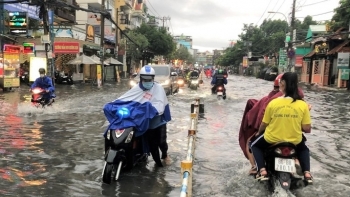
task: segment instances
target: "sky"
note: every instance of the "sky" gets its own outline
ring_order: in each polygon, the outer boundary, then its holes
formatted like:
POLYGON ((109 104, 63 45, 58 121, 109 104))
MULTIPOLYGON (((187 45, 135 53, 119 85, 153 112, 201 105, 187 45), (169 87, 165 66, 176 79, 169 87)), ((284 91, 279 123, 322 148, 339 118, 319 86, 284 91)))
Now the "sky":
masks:
MULTIPOLYGON (((243 24, 248 24, 252 23, 258 25, 262 23, 264 19, 276 19, 287 20, 282 14, 269 14, 268 11, 282 12, 290 21, 290 14, 292 10, 292 6, 293 0, 144 0, 148 7, 148 12, 152 15, 160 17, 170 17, 170 21, 166 20, 164 25, 169 27, 169 30, 172 35, 179 35, 192 36, 193 42, 193 48, 202 51, 227 48, 230 44, 230 40, 239 40, 238 35, 242 33, 243 24)), ((302 21, 304 16, 311 15, 315 21, 329 20, 332 18, 334 9, 339 6, 339 0, 296 0, 297 10, 295 17, 302 21)), ((159 20, 161 26, 163 22, 159 20)))

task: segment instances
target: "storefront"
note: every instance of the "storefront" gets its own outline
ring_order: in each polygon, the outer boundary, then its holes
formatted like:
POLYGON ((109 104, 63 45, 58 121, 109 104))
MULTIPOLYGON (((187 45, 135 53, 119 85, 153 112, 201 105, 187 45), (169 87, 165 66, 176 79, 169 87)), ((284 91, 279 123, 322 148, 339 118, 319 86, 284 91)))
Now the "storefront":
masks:
POLYGON ((20 46, 5 44, 3 48, 3 52, 0 55, 0 87, 4 89, 9 89, 20 86, 19 74, 20 70, 20 58, 21 48, 20 46))

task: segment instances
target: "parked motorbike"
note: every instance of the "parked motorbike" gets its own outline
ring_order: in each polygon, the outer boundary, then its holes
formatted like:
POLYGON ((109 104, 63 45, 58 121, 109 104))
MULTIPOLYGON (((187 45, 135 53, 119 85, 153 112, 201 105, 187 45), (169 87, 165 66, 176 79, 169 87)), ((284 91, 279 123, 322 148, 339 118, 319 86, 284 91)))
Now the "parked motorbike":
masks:
POLYGON ((59 84, 66 83, 70 85, 74 84, 73 83, 73 80, 71 75, 61 72, 57 71, 55 71, 55 83, 59 84))
POLYGON ((20 81, 25 83, 29 83, 29 73, 28 72, 24 72, 20 77, 20 81))
POLYGON ((227 98, 226 97, 226 95, 224 98, 224 90, 225 90, 223 85, 219 86, 216 87, 216 92, 218 100, 223 99, 227 98))
POLYGON ((272 192, 274 192, 276 187, 280 187, 287 191, 291 189, 307 185, 307 182, 300 178, 295 177, 296 171, 295 164, 295 160, 297 156, 296 153, 296 145, 286 142, 282 142, 284 143, 279 143, 274 145, 265 151, 266 169, 269 177, 268 184, 268 189, 272 192))
POLYGON ((46 106, 50 106, 54 102, 54 98, 50 103, 50 100, 44 98, 43 95, 47 93, 46 92, 44 89, 39 88, 35 88, 31 90, 32 94, 32 100, 31 98, 32 105, 38 108, 40 107, 45 108, 46 106))

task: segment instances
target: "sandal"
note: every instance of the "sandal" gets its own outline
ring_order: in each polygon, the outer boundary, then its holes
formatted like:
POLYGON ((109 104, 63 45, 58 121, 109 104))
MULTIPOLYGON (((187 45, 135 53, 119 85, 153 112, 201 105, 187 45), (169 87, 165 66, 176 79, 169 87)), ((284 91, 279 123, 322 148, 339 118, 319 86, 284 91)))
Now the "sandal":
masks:
POLYGON ((267 174, 267 170, 266 172, 265 168, 261 169, 260 171, 258 175, 257 173, 256 180, 260 181, 264 181, 269 180, 269 178, 267 174), (266 174, 262 175, 262 171, 263 173, 265 170, 266 174))
POLYGON ((249 175, 255 175, 259 172, 257 172, 257 167, 256 166, 252 166, 249 172, 249 175))
POLYGON ((310 172, 309 171, 305 171, 304 174, 304 180, 310 185, 314 184, 313 183, 313 178, 310 172), (305 176, 308 174, 310 176, 305 176))

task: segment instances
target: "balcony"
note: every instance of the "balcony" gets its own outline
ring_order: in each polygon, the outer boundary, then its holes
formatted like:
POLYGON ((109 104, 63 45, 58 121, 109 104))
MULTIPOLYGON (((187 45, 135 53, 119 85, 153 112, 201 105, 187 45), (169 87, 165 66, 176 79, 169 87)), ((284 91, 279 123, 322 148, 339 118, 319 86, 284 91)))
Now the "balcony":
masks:
POLYGON ((75 11, 73 10, 68 9, 70 8, 58 8, 54 10, 55 18, 63 22, 68 22, 75 23, 76 19, 75 11))

